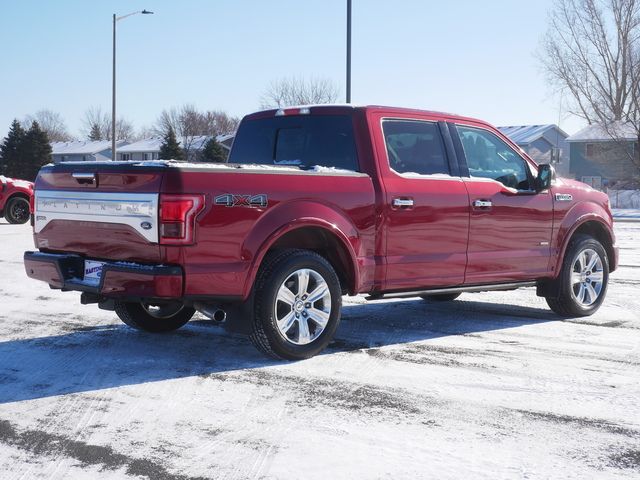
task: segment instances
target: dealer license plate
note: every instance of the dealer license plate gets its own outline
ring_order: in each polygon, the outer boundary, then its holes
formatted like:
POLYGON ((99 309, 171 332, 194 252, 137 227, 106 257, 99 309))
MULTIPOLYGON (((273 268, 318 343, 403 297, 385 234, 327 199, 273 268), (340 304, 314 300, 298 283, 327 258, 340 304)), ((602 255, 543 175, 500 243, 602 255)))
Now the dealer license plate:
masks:
POLYGON ((106 262, 102 262, 90 260, 85 260, 84 267, 84 283, 94 285, 98 285, 100 281, 101 276, 103 267, 106 262))

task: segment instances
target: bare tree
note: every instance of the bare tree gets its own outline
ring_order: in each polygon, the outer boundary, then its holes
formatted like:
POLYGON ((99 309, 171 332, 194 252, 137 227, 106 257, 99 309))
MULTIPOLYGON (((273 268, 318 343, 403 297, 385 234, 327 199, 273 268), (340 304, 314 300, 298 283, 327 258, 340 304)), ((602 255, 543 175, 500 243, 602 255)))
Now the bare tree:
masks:
POLYGON ((137 129, 136 135, 132 138, 139 139, 143 139, 147 138, 152 137, 157 134, 154 128, 150 126, 143 126, 137 129))
POLYGON ((164 135, 169 129, 173 130, 180 141, 186 158, 192 158, 193 154, 193 146, 197 136, 214 136, 226 133, 233 133, 237 127, 239 121, 237 118, 229 116, 226 112, 214 110, 203 112, 199 111, 193 104, 186 104, 179 107, 174 107, 162 111, 152 128, 153 132, 157 135, 164 135))
MULTIPOLYGON (((116 120, 116 138, 117 140, 134 138, 135 134, 135 129, 132 122, 122 117, 121 117, 116 120)), ((109 134, 107 140, 111 140, 111 134, 109 134)), ((111 126, 111 120, 108 125, 111 126)))
MULTIPOLYGON (((87 109, 83 118, 81 132, 84 137, 93 140, 111 140, 112 133, 111 124, 112 124, 110 115, 102 110, 102 108, 93 106, 87 109)), ((129 139, 134 137, 134 128, 132 123, 121 117, 116 120, 116 140, 129 139)))
POLYGON ((261 97, 261 108, 277 108, 295 105, 302 105, 336 103, 339 95, 339 88, 335 82, 326 78, 313 78, 309 79, 292 77, 290 78, 284 78, 271 82, 261 97))
POLYGON ((227 113, 221 110, 211 110, 204 113, 207 124, 211 127, 211 135, 221 135, 234 133, 237 129, 240 119, 229 115, 227 113))
POLYGON ((66 124, 62 116, 57 112, 46 109, 41 109, 34 114, 26 116, 22 124, 25 129, 28 129, 35 120, 40 127, 47 135, 50 141, 54 142, 61 141, 68 141, 73 139, 67 128, 66 124))
POLYGON ((110 134, 110 123, 109 116, 99 107, 89 107, 85 112, 82 124, 81 132, 83 136, 91 140, 105 140, 108 133, 110 134))
MULTIPOLYGON (((543 42, 539 56, 551 84, 560 89, 569 92, 571 97, 570 112, 584 119, 589 123, 601 125, 612 139, 628 145, 628 126, 633 125, 636 139, 640 140, 640 23, 640 0, 557 0, 550 15, 550 25, 543 42)), ((640 166, 639 149, 624 148, 624 152, 630 152, 633 162, 640 166)))
POLYGON ((195 137, 203 134, 202 132, 207 129, 203 125, 198 111, 192 104, 186 104, 180 107, 174 107, 162 111, 155 123, 153 127, 156 135, 163 135, 170 130, 174 131, 180 142, 186 159, 189 159, 195 137))

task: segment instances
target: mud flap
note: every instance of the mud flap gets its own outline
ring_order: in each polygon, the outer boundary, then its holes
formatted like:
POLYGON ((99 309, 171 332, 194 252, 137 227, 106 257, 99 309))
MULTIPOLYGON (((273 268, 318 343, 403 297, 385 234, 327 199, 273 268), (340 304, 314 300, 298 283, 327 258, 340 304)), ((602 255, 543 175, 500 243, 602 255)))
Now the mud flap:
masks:
POLYGON ((221 306, 227 314, 227 318, 223 326, 229 332, 247 335, 251 334, 251 328, 254 311, 254 293, 243 303, 237 303, 221 306))
POLYGON ((536 292, 537 296, 541 297, 550 298, 559 298, 560 294, 560 285, 558 279, 548 279, 539 281, 537 285, 536 292))

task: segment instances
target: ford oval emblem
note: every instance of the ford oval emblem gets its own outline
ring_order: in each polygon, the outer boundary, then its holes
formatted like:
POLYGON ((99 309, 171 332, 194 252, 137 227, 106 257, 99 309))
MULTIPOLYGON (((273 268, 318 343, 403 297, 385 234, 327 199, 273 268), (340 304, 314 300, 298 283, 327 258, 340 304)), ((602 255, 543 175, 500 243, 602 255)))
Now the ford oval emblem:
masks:
POLYGON ((146 230, 150 230, 152 228, 152 224, 149 222, 142 222, 141 225, 142 228, 146 230))

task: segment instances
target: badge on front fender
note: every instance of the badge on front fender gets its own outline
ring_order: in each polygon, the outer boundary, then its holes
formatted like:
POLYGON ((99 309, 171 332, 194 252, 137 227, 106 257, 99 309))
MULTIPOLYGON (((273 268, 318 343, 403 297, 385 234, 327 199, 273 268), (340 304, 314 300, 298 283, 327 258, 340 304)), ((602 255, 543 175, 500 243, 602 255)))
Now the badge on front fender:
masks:
POLYGON ((555 196, 556 201, 572 201, 573 197, 572 198, 572 194, 560 193, 556 193, 555 196))

